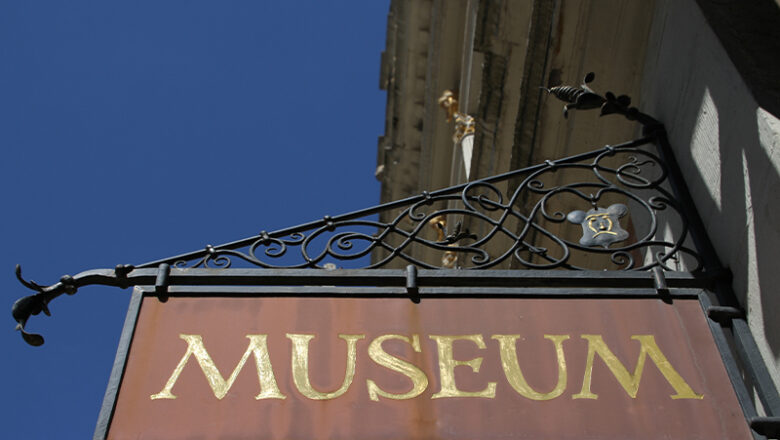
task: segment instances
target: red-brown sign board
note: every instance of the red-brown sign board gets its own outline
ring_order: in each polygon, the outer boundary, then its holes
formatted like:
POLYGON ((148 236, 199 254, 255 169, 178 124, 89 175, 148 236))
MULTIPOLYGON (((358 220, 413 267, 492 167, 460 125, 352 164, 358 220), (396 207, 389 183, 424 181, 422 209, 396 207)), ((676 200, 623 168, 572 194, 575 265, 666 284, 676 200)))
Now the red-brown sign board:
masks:
POLYGON ((236 438, 259 439, 479 439, 502 438, 557 439, 750 439, 750 433, 697 300, 675 300, 671 305, 655 299, 425 299, 417 305, 406 299, 316 298, 170 298, 165 304, 150 296, 143 299, 108 435, 112 439, 236 438))

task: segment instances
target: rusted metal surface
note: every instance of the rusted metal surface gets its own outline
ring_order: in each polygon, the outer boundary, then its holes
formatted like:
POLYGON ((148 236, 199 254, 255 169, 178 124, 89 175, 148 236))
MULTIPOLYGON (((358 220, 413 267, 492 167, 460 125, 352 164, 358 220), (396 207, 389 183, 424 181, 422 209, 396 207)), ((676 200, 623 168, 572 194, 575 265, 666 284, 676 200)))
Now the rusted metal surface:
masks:
POLYGON ((173 438, 330 439, 343 438, 474 439, 503 438, 610 439, 732 439, 751 438, 697 300, 675 300, 673 304, 651 299, 614 300, 498 299, 436 299, 414 304, 407 299, 186 298, 174 297, 162 304, 154 298, 144 298, 108 438, 120 439, 173 438), (194 355, 187 360, 170 391, 176 398, 150 398, 161 393, 187 351, 188 344, 181 335, 198 335, 222 377, 227 381, 251 343, 247 335, 265 335, 274 378, 284 399, 254 399, 261 391, 256 358, 251 353, 224 397, 217 399, 194 355), (327 400, 311 400, 298 391, 291 370, 292 340, 287 334, 316 335, 309 343, 309 375, 313 389, 325 393, 341 388, 347 367, 347 343, 338 335, 361 335, 356 348, 354 379, 344 394, 327 400), (640 357, 640 338, 650 335, 670 365, 662 368, 647 355, 636 395, 632 398, 602 357, 594 355, 590 390, 584 390, 590 341, 599 336, 631 376, 640 357), (404 394, 413 388, 413 379, 376 363, 368 354, 369 344, 381 335, 403 335, 410 340, 390 339, 381 344, 384 351, 419 368, 429 381, 420 395, 402 400, 369 397, 367 379, 388 394, 404 394), (468 336, 452 342, 452 359, 463 362, 482 358, 478 373, 467 365, 454 366, 454 387, 461 392, 488 391, 494 382, 494 397, 435 397, 442 394, 441 336, 468 336), (536 400, 520 394, 508 381, 499 348, 500 335, 520 335, 515 342, 518 364, 529 387, 549 400, 536 400), (697 397, 672 398, 682 385, 674 386, 662 369, 673 369, 697 397), (560 384, 560 367, 552 338, 561 340, 567 382, 558 396, 549 396, 560 384), (415 334, 419 337, 419 353, 410 344, 415 334), (481 337, 486 347, 480 349, 474 335, 481 337), (598 398, 581 398, 590 393, 598 398))

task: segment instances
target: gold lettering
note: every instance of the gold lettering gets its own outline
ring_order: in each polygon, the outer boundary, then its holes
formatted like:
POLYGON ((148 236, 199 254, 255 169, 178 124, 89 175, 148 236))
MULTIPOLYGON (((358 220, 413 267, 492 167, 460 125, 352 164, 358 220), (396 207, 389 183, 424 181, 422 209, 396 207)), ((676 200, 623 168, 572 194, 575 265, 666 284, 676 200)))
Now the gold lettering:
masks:
POLYGON ((646 359, 648 355, 664 377, 677 393, 669 397, 673 399, 702 399, 704 395, 695 393, 674 368, 657 345, 653 335, 635 335, 630 338, 639 341, 640 345, 639 357, 633 375, 629 373, 627 369, 606 345, 601 335, 590 335, 582 334, 582 338, 588 340, 588 350, 584 378, 581 392, 572 396, 573 399, 597 399, 598 395, 591 392, 592 371, 595 354, 598 354, 621 385, 631 398, 636 398, 646 359))
POLYGON ((372 401, 378 401, 380 396, 390 399, 401 400, 410 399, 418 396, 428 387, 428 380, 425 374, 419 368, 412 364, 389 354, 383 350, 382 343, 387 340, 394 339, 402 340, 411 345, 415 352, 421 352, 419 335, 413 334, 411 340, 405 336, 394 334, 390 334, 380 336, 373 340, 369 346, 368 353, 370 358, 376 363, 389 369, 400 373, 411 379, 413 385, 411 390, 405 393, 399 394, 394 394, 386 392, 379 388, 373 380, 367 379, 367 385, 369 396, 372 401))
POLYGON ((542 401, 554 399, 563 393, 567 385, 567 370, 562 343, 571 337, 567 335, 544 335, 544 339, 548 339, 553 342, 557 358, 558 372, 558 378, 557 383, 553 390, 547 393, 540 393, 531 388, 524 377, 519 364, 516 348, 516 341, 521 335, 493 335, 492 338, 499 341, 502 366, 506 377, 511 386, 521 395, 529 399, 542 401))
POLYGON ((267 335, 245 335, 251 342, 229 378, 225 380, 207 351, 200 335, 192 335, 180 334, 179 337, 187 342, 187 350, 162 390, 158 393, 150 396, 151 400, 162 399, 175 399, 172 390, 189 358, 194 355, 210 386, 216 398, 220 400, 225 397, 232 386, 237 376, 244 366, 250 354, 254 355, 258 377, 261 387, 261 392, 254 399, 286 399, 278 388, 271 364, 266 341, 267 335))
POLYGON ((366 335, 350 335, 340 334, 339 338, 344 339, 347 344, 347 362, 344 380, 340 388, 336 391, 323 393, 314 389, 310 383, 308 361, 308 351, 309 341, 315 338, 315 335, 309 334, 288 334, 285 336, 292 341, 292 359, 291 359, 293 379, 297 388, 305 397, 315 400, 326 400, 335 398, 340 396, 346 392, 353 381, 356 365, 356 349, 357 341, 364 338, 366 335))
POLYGON ((439 363, 441 390, 430 398, 434 399, 448 397, 478 397, 495 398, 496 382, 488 382, 487 386, 484 390, 475 392, 470 392, 459 390, 455 383, 454 369, 458 366, 463 365, 471 367, 473 372, 478 373, 480 369, 483 357, 476 358, 466 361, 456 361, 453 357, 453 342, 456 340, 466 340, 474 342, 480 350, 486 348, 485 344, 481 335, 476 334, 474 335, 464 335, 452 336, 430 335, 430 338, 436 340, 437 344, 439 363))

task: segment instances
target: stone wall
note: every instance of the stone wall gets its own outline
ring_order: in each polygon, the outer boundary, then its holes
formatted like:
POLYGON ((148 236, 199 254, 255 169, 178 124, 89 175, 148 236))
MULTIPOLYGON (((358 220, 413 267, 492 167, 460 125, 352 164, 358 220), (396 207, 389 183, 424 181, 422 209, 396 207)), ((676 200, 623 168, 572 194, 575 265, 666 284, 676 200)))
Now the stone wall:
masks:
POLYGON ((778 263, 780 252, 780 120, 767 109, 758 104, 748 85, 696 3, 692 1, 658 0, 649 42, 641 95, 642 110, 665 123, 673 147, 701 216, 722 263, 733 272, 733 287, 748 315, 748 322, 776 385, 780 385, 780 322, 776 319, 780 306, 780 267, 778 263))

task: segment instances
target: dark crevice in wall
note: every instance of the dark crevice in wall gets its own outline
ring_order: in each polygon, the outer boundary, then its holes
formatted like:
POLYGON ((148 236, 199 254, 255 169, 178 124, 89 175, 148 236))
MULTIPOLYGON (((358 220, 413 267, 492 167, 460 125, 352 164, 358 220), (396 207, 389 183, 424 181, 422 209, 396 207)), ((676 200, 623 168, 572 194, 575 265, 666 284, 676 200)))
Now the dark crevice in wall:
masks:
MULTIPOLYGON (((545 75, 549 53, 551 48, 551 38, 555 12, 555 2, 547 0, 536 0, 534 3, 528 41, 528 50, 525 61, 518 114, 516 122, 513 148, 511 158, 511 169, 519 169, 531 165, 534 161, 534 155, 542 90, 538 88, 545 85, 545 75)), ((520 183, 520 179, 509 182, 509 194, 513 193, 520 183)), ((517 202, 522 205, 527 204, 526 196, 517 202)), ((536 237, 530 236, 527 241, 534 242, 536 237)), ((518 263, 512 260, 513 269, 518 263)))
POLYGON ((776 117, 780 117, 780 42, 780 6, 773 0, 697 0, 700 9, 750 90, 757 103, 776 117))

